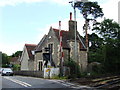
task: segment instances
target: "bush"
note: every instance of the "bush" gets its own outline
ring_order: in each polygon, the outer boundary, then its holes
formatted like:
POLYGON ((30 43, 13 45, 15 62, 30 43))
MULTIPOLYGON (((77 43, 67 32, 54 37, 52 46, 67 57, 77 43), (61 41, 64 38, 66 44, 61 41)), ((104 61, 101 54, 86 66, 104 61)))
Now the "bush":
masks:
POLYGON ((18 64, 14 64, 13 66, 13 70, 17 71, 20 70, 20 65, 18 64))
POLYGON ((73 78, 80 77, 81 73, 80 75, 80 68, 78 64, 79 63, 76 63, 73 59, 69 59, 71 60, 67 60, 65 63, 65 67, 66 66, 70 68, 70 76, 67 77, 69 78, 73 78))

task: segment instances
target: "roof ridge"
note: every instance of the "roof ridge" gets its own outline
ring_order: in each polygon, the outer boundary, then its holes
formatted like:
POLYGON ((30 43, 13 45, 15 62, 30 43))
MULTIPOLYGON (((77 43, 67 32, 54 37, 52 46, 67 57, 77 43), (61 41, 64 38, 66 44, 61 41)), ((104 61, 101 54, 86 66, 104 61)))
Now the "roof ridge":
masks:
MULTIPOLYGON (((62 30, 60 31, 64 32, 68 32, 70 31, 62 30)), ((53 28, 53 30, 58 30, 59 32, 59 29, 53 28)))
POLYGON ((48 35, 45 34, 37 45, 35 49, 36 51, 38 49, 40 45, 41 45, 48 35))
POLYGON ((25 44, 25 46, 38 46, 35 44, 25 44))

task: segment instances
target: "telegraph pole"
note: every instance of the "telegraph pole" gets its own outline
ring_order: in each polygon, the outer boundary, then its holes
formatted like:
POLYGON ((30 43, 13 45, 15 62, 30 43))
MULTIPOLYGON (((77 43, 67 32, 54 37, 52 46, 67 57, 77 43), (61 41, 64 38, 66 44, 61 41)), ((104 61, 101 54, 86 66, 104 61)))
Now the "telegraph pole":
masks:
MULTIPOLYGON (((75 59, 77 64, 79 64, 77 56, 78 56, 77 47, 77 38, 76 40, 77 36, 76 33, 77 35, 77 29, 76 25, 77 27, 76 17, 76 13, 75 0, 68 3, 71 3, 72 8, 73 6, 74 12, 74 28, 75 34, 74 32, 75 39, 74 37, 75 40, 74 49, 75 47, 74 52, 74 59, 75 59)), ((77 73, 77 65, 76 67, 76 75, 77 73)))
POLYGON ((77 25, 76 20, 76 11, 75 4, 75 0, 74 1, 74 22, 75 20, 74 24, 75 36, 75 60, 77 60, 77 45, 76 34, 77 30, 76 25, 77 27, 76 23, 77 25))
POLYGON ((89 48, 88 44, 89 46, 88 39, 88 27, 89 21, 87 20, 85 20, 85 27, 86 39, 86 43, 87 53, 88 53, 89 48))
POLYGON ((74 47, 75 47, 74 55, 74 59, 77 60, 77 42, 76 38, 77 34, 76 36, 77 32, 77 30, 76 25, 77 27, 76 23, 77 25, 76 20, 76 11, 75 4, 75 0, 68 3, 71 3, 72 8, 73 6, 74 12, 74 26, 75 34, 74 32, 75 38, 75 43, 74 47))

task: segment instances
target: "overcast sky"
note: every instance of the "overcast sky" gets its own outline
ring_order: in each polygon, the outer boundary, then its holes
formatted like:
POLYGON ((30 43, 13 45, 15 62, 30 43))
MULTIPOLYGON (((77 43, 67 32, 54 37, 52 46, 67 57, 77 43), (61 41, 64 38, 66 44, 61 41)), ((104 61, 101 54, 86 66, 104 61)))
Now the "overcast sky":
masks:
MULTIPOLYGON (((24 45, 25 43, 32 44, 38 44, 41 39, 44 35, 48 33, 50 27, 56 28, 60 27, 58 25, 59 20, 61 20, 62 24, 62 29, 68 30, 68 27, 69 13, 74 11, 73 10, 73 9, 69 3, 67 3, 71 0, 0 0, 0 51, 9 55, 19 50, 23 50, 24 45)), ((103 8, 104 16, 104 17, 112 19, 115 21, 118 21, 118 1, 120 0, 96 0, 100 6, 103 8)), ((84 21, 83 17, 82 19, 82 14, 81 16, 78 9, 77 11, 78 30, 82 36, 83 34, 82 28, 84 21)), ((91 0, 91 1, 95 1, 95 0, 91 0)))

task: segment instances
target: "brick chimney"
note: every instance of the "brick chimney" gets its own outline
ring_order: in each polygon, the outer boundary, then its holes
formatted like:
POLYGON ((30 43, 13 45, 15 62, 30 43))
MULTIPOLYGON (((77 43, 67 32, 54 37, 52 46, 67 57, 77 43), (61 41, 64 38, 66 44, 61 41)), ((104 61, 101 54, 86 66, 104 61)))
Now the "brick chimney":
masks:
MULTIPOLYGON (((72 12, 70 12, 70 19, 68 25, 69 23, 69 28, 70 36, 74 38, 75 32, 74 28, 75 30, 75 24, 74 26, 75 21, 73 20, 72 19, 72 12)), ((77 28, 77 21, 76 23, 76 30, 77 28)))
POLYGON ((70 20, 72 20, 72 12, 70 12, 70 20))

